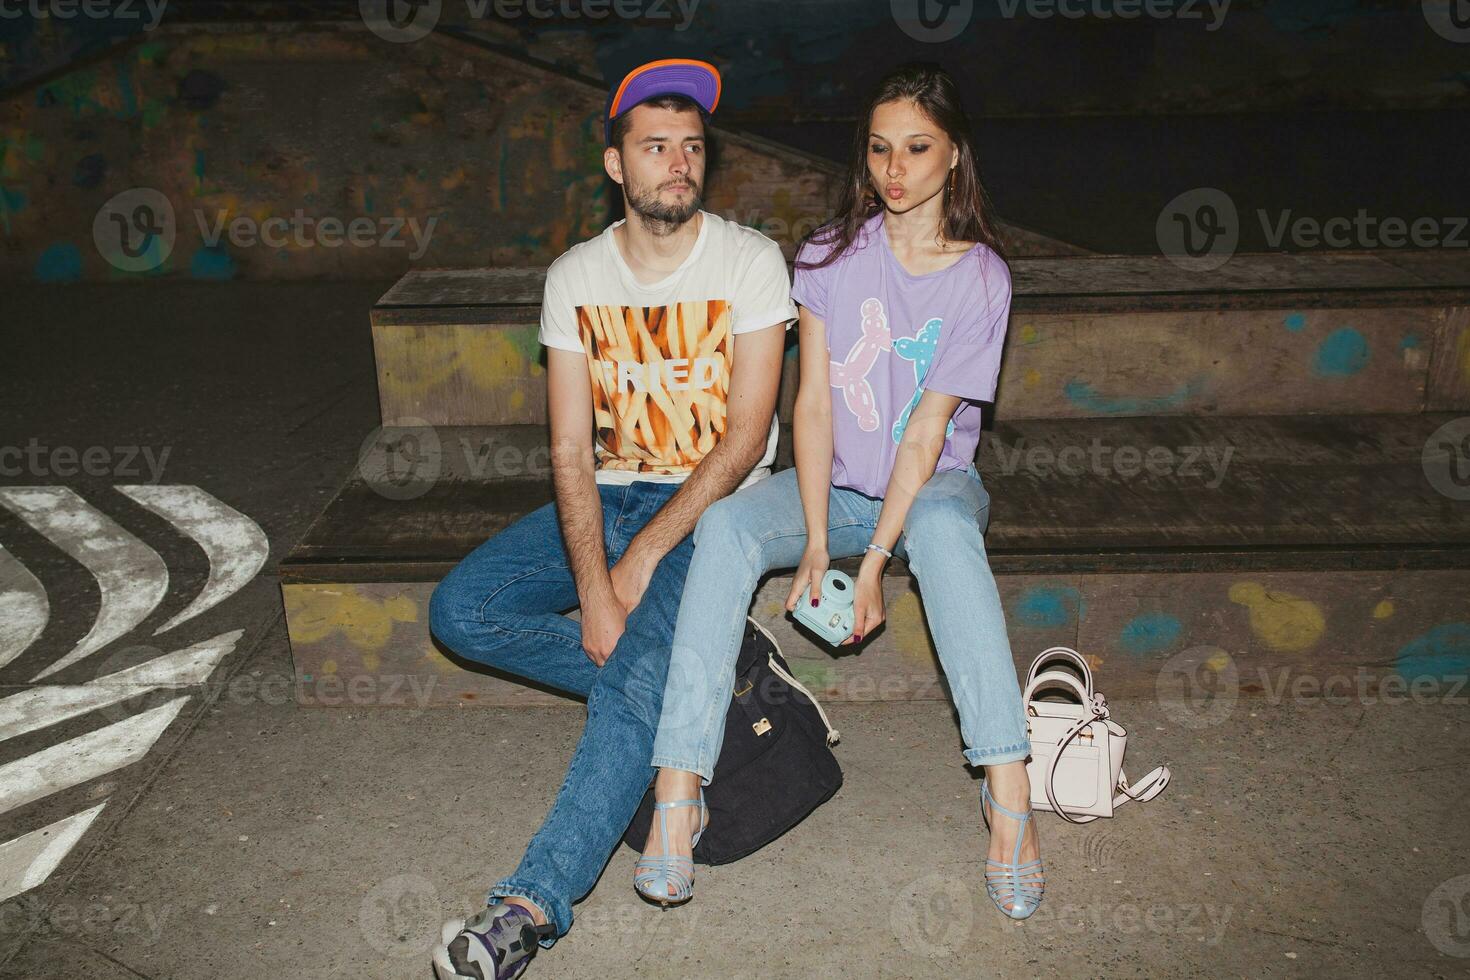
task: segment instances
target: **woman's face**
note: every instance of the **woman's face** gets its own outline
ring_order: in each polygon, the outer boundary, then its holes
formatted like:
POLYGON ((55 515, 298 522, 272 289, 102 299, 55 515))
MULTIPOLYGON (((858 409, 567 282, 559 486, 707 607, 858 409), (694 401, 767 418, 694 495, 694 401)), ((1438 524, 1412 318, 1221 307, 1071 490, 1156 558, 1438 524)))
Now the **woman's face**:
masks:
POLYGON ((914 208, 942 193, 952 167, 958 161, 958 149, 941 128, 920 110, 916 103, 907 99, 878 104, 872 115, 867 152, 868 173, 874 190, 889 210, 902 213, 914 208))

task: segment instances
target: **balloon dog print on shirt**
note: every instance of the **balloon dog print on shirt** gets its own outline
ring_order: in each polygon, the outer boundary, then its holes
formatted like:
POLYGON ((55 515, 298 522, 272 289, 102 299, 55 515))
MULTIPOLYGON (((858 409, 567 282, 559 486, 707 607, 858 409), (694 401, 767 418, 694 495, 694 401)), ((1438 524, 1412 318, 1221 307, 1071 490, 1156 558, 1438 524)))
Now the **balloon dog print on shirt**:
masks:
POLYGON ((876 362, 880 352, 892 350, 891 334, 882 304, 877 298, 869 298, 859 307, 862 318, 862 335, 854 344, 841 364, 834 361, 829 364, 829 385, 842 389, 846 407, 856 417, 859 428, 870 433, 878 427, 879 419, 874 394, 866 377, 876 362))
MULTIPOLYGON (((924 390, 922 385, 933 358, 942 329, 942 318, 930 318, 913 338, 897 338, 894 342, 894 350, 902 358, 913 361, 914 367, 916 388, 910 400, 893 426, 892 436, 895 445, 900 442, 912 411, 917 405, 924 390)), ((953 435, 955 426, 951 418, 946 428, 946 440, 953 435)))
MULTIPOLYGON (((892 427, 892 437, 895 444, 900 442, 912 411, 923 393, 922 383, 932 361, 942 328, 942 318, 930 318, 914 337, 893 338, 882 302, 876 298, 867 298, 860 307, 862 335, 852 346, 843 362, 830 361, 830 386, 842 389, 844 403, 862 431, 869 432, 876 430, 880 423, 878 408, 868 376, 882 352, 889 351, 914 364, 916 389, 908 403, 892 427)), ((946 430, 946 439, 954 433, 954 424, 951 419, 946 430)))

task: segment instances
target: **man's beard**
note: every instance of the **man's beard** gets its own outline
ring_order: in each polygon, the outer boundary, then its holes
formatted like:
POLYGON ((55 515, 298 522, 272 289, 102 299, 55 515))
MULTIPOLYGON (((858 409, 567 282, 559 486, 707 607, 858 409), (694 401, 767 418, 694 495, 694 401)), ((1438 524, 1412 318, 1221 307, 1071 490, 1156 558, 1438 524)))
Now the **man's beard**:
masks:
POLYGON ((627 192, 629 208, 640 217, 645 225, 656 234, 670 233, 693 217, 702 205, 700 193, 702 188, 689 177, 683 181, 689 185, 689 194, 684 204, 667 204, 660 199, 657 188, 647 188, 629 181, 627 192))

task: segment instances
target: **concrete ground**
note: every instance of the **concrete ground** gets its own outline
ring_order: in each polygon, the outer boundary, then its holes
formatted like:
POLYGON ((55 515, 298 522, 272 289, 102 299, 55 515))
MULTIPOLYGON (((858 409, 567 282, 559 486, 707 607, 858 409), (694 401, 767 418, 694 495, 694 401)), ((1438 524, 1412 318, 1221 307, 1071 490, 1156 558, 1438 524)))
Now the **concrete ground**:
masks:
MULTIPOLYGON (((274 569, 348 471, 377 414, 366 309, 388 284, 7 287, 0 340, 8 356, 0 396, 0 445, 171 447, 161 483, 197 485, 258 522, 270 540, 270 563, 251 584, 183 628, 168 650, 238 628, 243 636, 140 761, 0 813, 0 843, 106 801, 101 813, 46 881, 0 906, 0 976, 114 978, 427 977, 426 945, 444 917, 473 909, 489 883, 511 869, 558 788, 582 720, 582 708, 300 708, 282 696, 292 672, 274 569), (485 766, 486 751, 520 746, 501 769, 485 766)), ((1048 888, 1040 911, 1023 924, 1008 923, 984 897, 977 780, 963 767, 950 708, 942 703, 831 705, 846 782, 840 794, 778 843, 736 865, 699 869, 694 903, 666 913, 643 904, 630 889, 634 852, 620 848, 565 939, 536 958, 528 977, 792 976, 1470 976, 1469 692, 1425 702, 1241 702, 1211 709, 1148 701, 1113 705, 1132 733, 1128 768, 1136 775, 1167 761, 1175 780, 1159 799, 1082 828, 1040 815, 1048 888)), ((54 612, 35 650, 0 673, 0 698, 23 693, 34 670, 13 669, 70 650, 97 612, 97 585, 10 514, 0 509, 0 541, 45 583, 54 612)), ((169 699, 162 696, 121 713, 113 708, 0 742, 0 767, 169 699)), ((64 485, 121 516, 110 486, 147 480, 123 473, 73 476, 31 470, 0 485, 64 485)), ((169 613, 200 586, 205 563, 176 541, 159 547, 176 572, 169 613)))

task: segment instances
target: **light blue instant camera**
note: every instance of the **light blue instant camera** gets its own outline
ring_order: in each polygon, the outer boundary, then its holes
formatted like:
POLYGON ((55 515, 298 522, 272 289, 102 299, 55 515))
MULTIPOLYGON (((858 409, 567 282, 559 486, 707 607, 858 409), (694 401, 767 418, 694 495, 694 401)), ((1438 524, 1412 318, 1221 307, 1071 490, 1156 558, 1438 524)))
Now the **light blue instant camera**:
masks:
POLYGON ((854 601, 854 584, 851 578, 841 571, 828 570, 823 579, 819 603, 815 608, 811 604, 810 587, 804 589, 793 614, 797 621, 806 626, 832 645, 839 645, 853 634, 855 624, 854 601))

